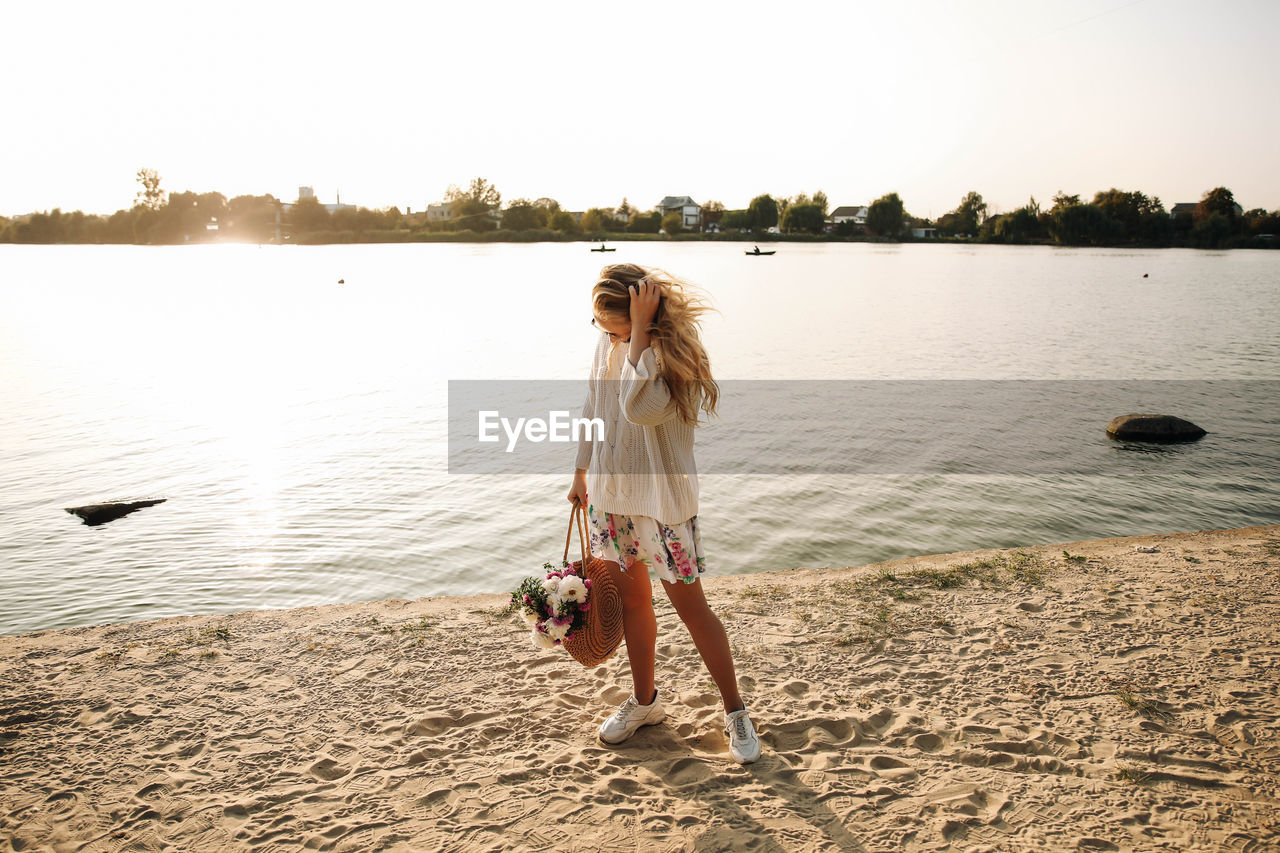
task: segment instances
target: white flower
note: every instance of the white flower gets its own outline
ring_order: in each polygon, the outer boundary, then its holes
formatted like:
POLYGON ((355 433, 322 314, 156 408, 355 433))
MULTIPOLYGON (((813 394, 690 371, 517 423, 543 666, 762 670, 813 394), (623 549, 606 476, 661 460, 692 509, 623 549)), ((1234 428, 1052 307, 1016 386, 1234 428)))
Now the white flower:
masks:
POLYGON ((521 614, 525 623, 528 628, 532 629, 536 627, 539 618, 533 613, 527 610, 523 610, 521 614))
POLYGON ((558 625, 552 622, 548 622, 546 626, 546 635, 552 640, 562 640, 570 628, 569 624, 558 625))
POLYGON ((557 595, 561 580, 553 577, 551 578, 547 578, 542 581, 542 587, 548 596, 557 595))
POLYGON ((544 649, 550 649, 555 647, 554 639, 546 633, 545 633, 534 628, 531 635, 533 644, 535 648, 544 649))
POLYGON ((586 599, 587 595, 587 589, 581 578, 575 577, 566 577, 560 581, 559 585, 558 594, 563 600, 575 603, 580 603, 586 599))

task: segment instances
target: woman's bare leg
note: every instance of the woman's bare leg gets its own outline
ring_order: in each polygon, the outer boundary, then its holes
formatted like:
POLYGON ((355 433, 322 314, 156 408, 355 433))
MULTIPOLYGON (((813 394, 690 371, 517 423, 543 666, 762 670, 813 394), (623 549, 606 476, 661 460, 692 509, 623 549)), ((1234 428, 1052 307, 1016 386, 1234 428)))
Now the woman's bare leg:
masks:
POLYGON ((616 562, 607 562, 610 572, 621 593, 624 619, 624 633, 633 683, 634 695, 641 704, 651 704, 655 691, 655 671, 657 620, 653 609, 651 581, 644 567, 637 567, 625 572, 621 571, 616 562))
POLYGON ((725 712, 743 709, 744 704, 739 694, 732 654, 723 624, 711 610, 704 596, 701 580, 690 583, 678 582, 673 584, 663 580, 664 589, 680 617, 686 626, 711 676, 722 696, 725 712))

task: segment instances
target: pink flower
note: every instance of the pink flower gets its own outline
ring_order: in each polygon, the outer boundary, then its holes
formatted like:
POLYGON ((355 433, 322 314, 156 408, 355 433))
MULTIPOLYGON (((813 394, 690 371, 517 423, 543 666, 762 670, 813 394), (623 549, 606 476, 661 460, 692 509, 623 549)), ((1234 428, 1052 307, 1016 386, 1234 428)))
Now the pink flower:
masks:
POLYGON ((593 584, 592 580, 588 578, 584 578, 583 583, 589 590, 593 584))
POLYGON ((610 513, 607 517, 608 523, 607 525, 610 538, 616 538, 617 535, 613 516, 610 513))
POLYGON ((589 610, 590 606, 588 603, 584 603, 578 606, 578 610, 585 613, 589 610))

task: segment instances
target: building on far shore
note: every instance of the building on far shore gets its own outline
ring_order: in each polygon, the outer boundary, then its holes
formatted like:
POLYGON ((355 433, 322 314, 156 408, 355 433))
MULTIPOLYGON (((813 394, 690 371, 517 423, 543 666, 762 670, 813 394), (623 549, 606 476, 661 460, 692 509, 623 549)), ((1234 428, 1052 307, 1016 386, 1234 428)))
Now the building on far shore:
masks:
MULTIPOLYGON (((336 199, 336 203, 323 205, 330 214, 339 210, 350 209, 354 210, 357 206, 348 204, 341 203, 339 191, 336 199)), ((299 186, 297 200, 302 201, 308 199, 315 199, 316 195, 313 187, 309 186, 299 186)), ((283 206, 286 211, 292 208, 294 203, 284 203, 283 206)))
POLYGON ((832 226, 851 221, 858 226, 865 226, 869 207, 862 205, 841 206, 834 209, 828 217, 828 221, 832 226))
POLYGON ((427 204, 426 214, 428 222, 445 221, 452 218, 452 208, 450 203, 446 202, 437 202, 427 204))
POLYGON ((933 239, 937 237, 937 229, 933 227, 917 227, 912 229, 912 236, 917 239, 933 239))
MULTIPOLYGON (((1193 202, 1191 203, 1178 203, 1174 204, 1170 211, 1170 216, 1175 218, 1182 216, 1193 217, 1198 204, 1193 202)), ((1236 217, 1242 216, 1244 211, 1240 204, 1234 202, 1233 207, 1236 217)))
POLYGON ((677 197, 667 196, 658 204, 658 209, 663 217, 672 212, 681 213, 683 227, 687 229, 698 229, 701 225, 701 207, 688 196, 681 196, 677 197))

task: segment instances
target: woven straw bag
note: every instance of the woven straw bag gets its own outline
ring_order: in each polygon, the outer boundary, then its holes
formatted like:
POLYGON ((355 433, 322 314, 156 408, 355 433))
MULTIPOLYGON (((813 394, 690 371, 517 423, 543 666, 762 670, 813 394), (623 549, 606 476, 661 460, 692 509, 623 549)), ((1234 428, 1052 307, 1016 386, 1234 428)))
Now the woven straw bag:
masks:
POLYGON ((587 667, 594 667, 608 660, 623 641, 623 610, 621 596, 605 561, 592 555, 590 551, 590 539, 587 532, 586 512, 581 503, 575 500, 566 537, 564 560, 568 560, 570 544, 575 523, 578 528, 581 546, 582 560, 571 563, 579 577, 591 579, 592 583, 588 598, 587 624, 564 639, 562 645, 575 660, 587 667))

